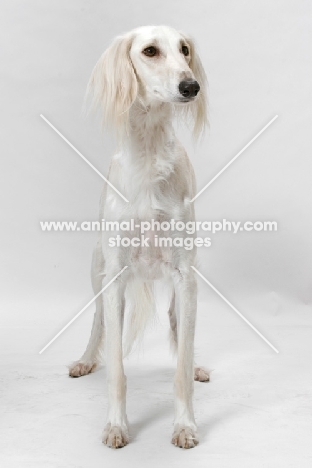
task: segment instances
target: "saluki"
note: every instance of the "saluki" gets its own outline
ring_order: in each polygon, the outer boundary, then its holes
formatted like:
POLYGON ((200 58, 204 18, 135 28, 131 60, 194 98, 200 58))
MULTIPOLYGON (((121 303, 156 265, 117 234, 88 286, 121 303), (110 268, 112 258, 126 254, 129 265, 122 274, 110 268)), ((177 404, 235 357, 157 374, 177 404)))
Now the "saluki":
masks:
MULTIPOLYGON (((88 88, 93 97, 93 104, 100 106, 104 124, 116 130, 120 151, 113 157, 109 171, 108 180, 129 202, 120 197, 109 184, 105 183, 100 205, 100 219, 120 222, 132 220, 136 223, 154 219, 162 223, 174 219, 186 222, 194 220, 194 206, 190 201, 196 194, 194 171, 185 150, 176 137, 173 126, 174 117, 185 118, 190 122, 195 136, 201 134, 207 122, 206 103, 206 76, 192 39, 186 35, 166 26, 148 26, 138 28, 116 38, 97 63, 92 73, 88 88)), ((148 233, 149 245, 110 247, 109 242, 113 232, 101 232, 92 260, 92 283, 95 294, 99 293, 105 284, 126 267, 125 271, 96 299, 96 310, 90 339, 86 350, 80 360, 72 364, 69 371, 70 376, 77 377, 91 373, 100 361, 101 350, 104 341, 108 388, 108 421, 103 434, 103 442, 113 448, 124 447, 129 441, 128 422, 126 412, 126 377, 124 373, 123 358, 142 334, 145 326, 153 311, 153 284, 156 279, 165 278, 173 291, 169 311, 171 341, 177 353, 177 367, 174 380, 175 414, 172 444, 185 448, 192 448, 199 442, 193 409, 193 380, 206 381, 210 379, 207 369, 194 365, 194 336, 197 302, 197 288, 195 274, 190 266, 195 265, 196 250, 173 245, 158 247, 155 242, 156 232, 151 229, 148 233), (123 341, 124 316, 128 325, 123 341)), ((171 237, 186 236, 186 232, 162 230, 157 236, 171 237)), ((133 238, 141 233, 131 230, 119 232, 122 238, 133 238)))

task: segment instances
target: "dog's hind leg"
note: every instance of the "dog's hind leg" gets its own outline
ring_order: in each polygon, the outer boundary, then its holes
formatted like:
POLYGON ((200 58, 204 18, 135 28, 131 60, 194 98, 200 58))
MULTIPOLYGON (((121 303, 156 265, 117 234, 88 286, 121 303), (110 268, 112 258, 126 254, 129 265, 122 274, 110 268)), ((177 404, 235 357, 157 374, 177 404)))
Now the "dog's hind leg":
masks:
MULTIPOLYGON (((79 377, 91 373, 101 361, 101 354, 104 343, 104 326, 103 301, 101 295, 96 300, 96 310, 94 317, 91 334, 87 347, 82 357, 77 361, 72 364, 69 368, 69 375, 72 377, 79 377)), ((91 272, 93 290, 95 295, 102 289, 102 282, 105 275, 103 275, 104 265, 104 259, 100 243, 99 241, 93 253, 92 262, 92 274, 91 272)))
POLYGON ((177 352, 178 341, 177 334, 177 320, 175 306, 175 291, 173 290, 170 304, 168 312, 170 324, 170 333, 169 331, 170 346, 173 353, 176 354, 177 352))
MULTIPOLYGON (((176 354, 178 347, 177 324, 177 320, 175 306, 176 308, 175 299, 175 291, 173 290, 172 296, 168 312, 170 324, 170 347, 174 354, 176 354)), ((209 372, 205 367, 199 366, 194 362, 194 381, 206 382, 210 380, 210 376, 209 372)))

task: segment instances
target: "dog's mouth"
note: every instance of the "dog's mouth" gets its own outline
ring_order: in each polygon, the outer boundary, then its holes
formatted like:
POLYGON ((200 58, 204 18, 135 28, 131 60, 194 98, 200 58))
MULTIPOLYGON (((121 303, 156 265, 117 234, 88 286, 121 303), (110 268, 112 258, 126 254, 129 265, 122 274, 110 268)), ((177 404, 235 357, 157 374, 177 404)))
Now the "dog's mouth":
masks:
POLYGON ((165 97, 161 91, 157 89, 153 89, 154 96, 155 96, 160 100, 164 102, 174 102, 174 104, 182 104, 180 105, 187 104, 193 102, 197 99, 197 95, 193 96, 183 96, 180 94, 178 95, 172 92, 165 88, 165 92, 166 92, 170 95, 165 97))
POLYGON ((197 98, 195 97, 190 97, 186 98, 182 97, 178 97, 180 98, 177 98, 175 102, 179 104, 179 103, 182 104, 186 104, 192 102, 197 98))

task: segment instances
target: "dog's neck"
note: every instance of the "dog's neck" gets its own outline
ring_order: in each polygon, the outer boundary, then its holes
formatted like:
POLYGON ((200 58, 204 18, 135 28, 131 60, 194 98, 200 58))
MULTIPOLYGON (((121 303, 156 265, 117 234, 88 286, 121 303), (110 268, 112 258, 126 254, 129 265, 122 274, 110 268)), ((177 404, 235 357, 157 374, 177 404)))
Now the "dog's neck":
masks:
POLYGON ((163 200, 162 189, 161 187, 164 180, 169 180, 175 168, 176 160, 179 156, 179 152, 175 150, 176 140, 172 123, 173 113, 171 104, 167 103, 153 103, 148 106, 144 106, 141 102, 136 101, 130 109, 128 132, 124 144, 122 155, 126 179, 126 188, 131 196, 132 203, 136 203, 136 214, 144 219, 150 212, 151 207, 161 210, 166 204, 166 200, 163 200))
POLYGON ((170 103, 165 103, 158 101, 153 101, 147 104, 142 103, 138 98, 132 106, 129 113, 129 124, 128 133, 126 139, 126 146, 131 157, 136 159, 140 157, 151 158, 157 155, 159 157, 166 155, 168 146, 172 145, 175 136, 172 121, 173 117, 172 106, 170 103))

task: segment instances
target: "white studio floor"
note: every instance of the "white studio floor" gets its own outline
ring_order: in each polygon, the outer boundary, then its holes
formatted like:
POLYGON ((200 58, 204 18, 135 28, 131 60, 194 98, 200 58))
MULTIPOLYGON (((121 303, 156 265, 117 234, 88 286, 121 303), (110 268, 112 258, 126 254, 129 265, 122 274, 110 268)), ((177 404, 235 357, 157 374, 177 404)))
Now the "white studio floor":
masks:
POLYGON ((210 383, 195 383, 195 413, 199 430, 200 444, 192 450, 179 449, 170 444, 173 418, 173 402, 172 381, 174 373, 174 359, 170 357, 167 337, 168 325, 164 312, 160 313, 159 323, 147 333, 142 355, 135 354, 125 361, 128 384, 127 410, 132 440, 128 446, 119 450, 109 449, 101 443, 101 433, 105 423, 107 399, 104 367, 93 374, 76 380, 67 377, 66 364, 79 357, 83 350, 89 335, 93 313, 92 306, 56 341, 40 356, 38 352, 74 314, 72 298, 57 305, 65 310, 63 323, 52 316, 55 305, 29 304, 23 319, 16 320, 18 305, 7 307, 5 315, 7 326, 1 330, 1 414, 0 465, 5 468, 47 468, 146 467, 179 467, 243 468, 290 467, 303 468, 312 466, 311 436, 312 432, 311 375, 311 320, 307 311, 302 310, 296 314, 257 317, 253 320, 281 352, 277 355, 238 317, 220 299, 212 297, 211 302, 199 304, 196 338, 197 363, 213 369, 210 383))

